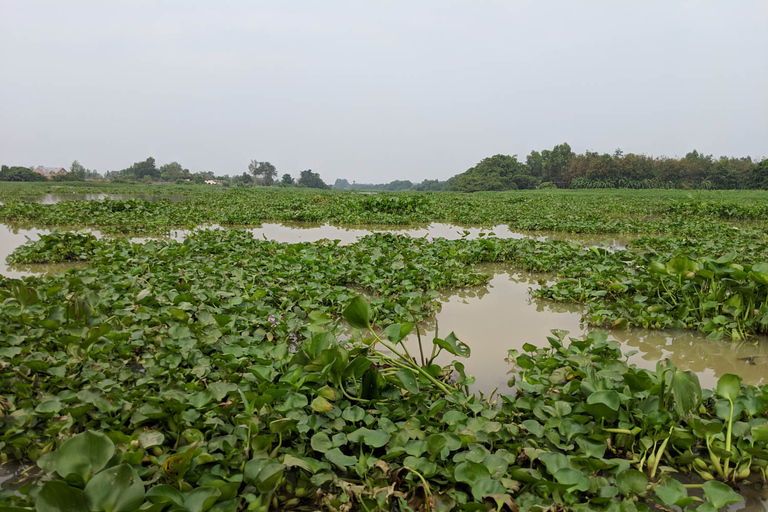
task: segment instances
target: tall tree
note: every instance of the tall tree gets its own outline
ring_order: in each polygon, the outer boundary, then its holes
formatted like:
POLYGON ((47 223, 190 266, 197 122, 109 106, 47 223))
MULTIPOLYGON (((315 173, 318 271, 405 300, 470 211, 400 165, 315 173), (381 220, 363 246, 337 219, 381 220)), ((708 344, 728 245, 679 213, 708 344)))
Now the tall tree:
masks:
POLYGON ((84 181, 86 177, 86 172, 87 172, 86 168, 82 165, 76 160, 71 164, 70 171, 71 179, 79 181, 84 181))
POLYGON ((252 160, 248 166, 249 172, 253 175, 255 184, 265 186, 273 186, 277 172, 276 167, 267 161, 261 162, 254 160, 252 160))
MULTIPOLYGON (((525 165, 519 162, 516 155, 511 156, 498 154, 484 159, 474 167, 450 179, 446 184, 446 189, 465 192, 471 192, 487 190, 506 190, 519 188, 514 178, 523 175, 530 177, 527 173, 528 169, 525 165)), ((520 178, 520 181, 528 187, 530 182, 520 178)), ((533 182, 539 182, 534 177, 533 182)))
POLYGON ((350 185, 347 179, 337 178, 332 188, 346 190, 350 188, 350 185))
POLYGON ((179 179, 186 179, 190 178, 190 172, 188 169, 184 169, 179 163, 174 161, 167 164, 162 165, 159 169, 161 178, 165 181, 175 181, 179 179))
POLYGON ((297 184, 308 188, 327 189, 331 188, 321 179, 318 173, 314 172, 310 169, 301 172, 297 184))

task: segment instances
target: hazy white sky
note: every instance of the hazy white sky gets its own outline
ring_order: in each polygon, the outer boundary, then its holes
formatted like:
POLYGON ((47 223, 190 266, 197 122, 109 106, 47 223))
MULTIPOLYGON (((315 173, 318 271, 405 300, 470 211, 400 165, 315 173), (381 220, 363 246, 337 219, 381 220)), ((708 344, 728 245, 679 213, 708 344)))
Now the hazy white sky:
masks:
POLYGON ((175 160, 192 170, 240 175, 251 159, 271 161, 282 175, 311 168, 331 183, 337 178, 368 182, 449 178, 495 153, 518 154, 522 161, 527 153, 567 141, 575 151, 628 152, 681 156, 695 148, 709 155, 768 156, 768 0, 706 1, 386 1, 74 1, 0 0, 0 164, 67 166, 75 159, 100 171, 120 169, 152 155, 159 164, 175 160))

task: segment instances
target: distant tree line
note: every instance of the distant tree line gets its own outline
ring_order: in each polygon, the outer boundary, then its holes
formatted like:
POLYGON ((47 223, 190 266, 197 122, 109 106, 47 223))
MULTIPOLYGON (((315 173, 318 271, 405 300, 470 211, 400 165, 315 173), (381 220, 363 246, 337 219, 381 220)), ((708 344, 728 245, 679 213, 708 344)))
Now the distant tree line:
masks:
POLYGON ((397 180, 387 183, 380 184, 360 183, 350 183, 345 179, 337 179, 333 186, 334 189, 347 190, 372 191, 403 191, 407 190, 424 191, 438 191, 443 190, 446 182, 437 180, 424 180, 423 182, 415 184, 408 180, 397 180))
POLYGON ((345 179, 337 179, 333 188, 349 190, 387 191, 410 190, 439 190, 468 192, 544 188, 665 188, 706 189, 768 189, 768 158, 757 162, 748 157, 721 157, 716 159, 711 155, 705 155, 694 150, 682 158, 654 157, 642 154, 624 154, 620 149, 609 155, 589 151, 577 155, 566 142, 550 150, 532 151, 522 163, 515 155, 495 155, 484 159, 473 167, 445 181, 426 180, 418 185, 404 179, 381 184, 350 183, 345 179))
POLYGON ((81 181, 101 179, 101 175, 95 170, 88 170, 76 160, 75 160, 66 174, 47 176, 35 171, 36 167, 12 166, 2 165, 0 168, 0 181, 30 182, 35 181, 81 181))
POLYGON ((526 157, 525 163, 517 161, 517 156, 497 155, 485 159, 465 172, 455 176, 446 182, 445 190, 466 191, 525 189, 554 187, 561 188, 672 188, 695 189, 768 189, 768 158, 755 163, 750 157, 721 157, 716 159, 711 155, 705 155, 695 150, 681 158, 655 157, 642 154, 623 153, 620 149, 611 154, 586 151, 583 155, 573 153, 569 145, 564 143, 556 146, 551 150, 533 151, 526 157))
MULTIPOLYGON (((379 191, 458 191, 467 192, 543 188, 673 188, 696 189, 768 189, 768 157, 756 162, 749 157, 715 157, 693 151, 680 158, 658 157, 616 151, 612 154, 587 151, 583 154, 575 154, 566 142, 550 150, 532 151, 522 163, 515 155, 495 155, 484 159, 473 167, 445 181, 425 180, 420 183, 402 180, 379 184, 349 182, 345 179, 337 179, 332 188, 344 190, 379 191)), ((278 170, 270 162, 253 160, 247 165, 248 172, 232 176, 216 176, 210 171, 192 173, 176 161, 158 167, 154 158, 150 157, 119 171, 107 171, 103 177, 95 170, 88 170, 75 160, 66 174, 47 177, 35 172, 33 167, 3 165, 0 171, 0 181, 79 181, 104 179, 108 181, 128 183, 157 183, 198 184, 213 183, 218 185, 244 187, 298 187, 322 189, 330 188, 317 173, 309 169, 302 171, 297 180, 285 172, 278 181, 278 170)))
POLYGON ((105 179, 115 182, 131 183, 135 182, 156 183, 199 184, 213 183, 217 185, 241 187, 251 187, 255 186, 266 187, 299 187, 325 189, 330 188, 319 175, 310 169, 301 171, 299 178, 295 179, 288 173, 283 174, 280 180, 276 180, 278 173, 277 168, 268 161, 251 160, 247 167, 248 171, 241 174, 218 176, 210 171, 192 173, 176 161, 157 167, 154 158, 150 157, 143 161, 137 162, 127 168, 117 171, 106 171, 105 179))

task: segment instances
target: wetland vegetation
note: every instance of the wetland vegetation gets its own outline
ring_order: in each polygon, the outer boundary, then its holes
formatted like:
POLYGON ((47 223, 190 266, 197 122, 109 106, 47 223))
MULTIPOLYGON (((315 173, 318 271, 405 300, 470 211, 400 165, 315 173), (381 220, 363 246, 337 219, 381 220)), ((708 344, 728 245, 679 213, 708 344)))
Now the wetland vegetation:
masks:
MULTIPOLYGON (((757 191, 523 191, 465 194, 407 192, 367 194, 316 190, 118 185, 30 183, 3 188, 0 222, 51 230, 13 251, 11 264, 80 262, 66 273, 0 280, 0 455, 30 466, 18 490, 0 490, 0 509, 45 511, 432 510, 651 510, 655 508, 712 511, 740 501, 740 487, 765 484, 768 461, 768 386, 743 385, 738 375, 721 375, 714 390, 701 389, 697 376, 664 360, 648 370, 630 364, 609 329, 687 329, 732 343, 753 343, 768 331, 768 193, 757 191), (496 263, 545 276, 531 293, 548 300, 583 304, 583 321, 600 330, 578 338, 558 331, 507 353, 516 371, 504 393, 477 389, 465 365, 474 345, 459 332, 427 336, 421 327, 440 309, 440 292, 483 286, 490 278, 482 264, 496 263), (376 232, 347 245, 331 240, 290 244, 255 237, 246 228, 285 221, 399 227, 436 222, 561 233, 565 238, 468 236, 452 239, 376 232), (168 195, 168 200, 125 199, 41 204, 20 199, 51 193, 168 195), (622 234, 628 247, 605 249, 567 238, 575 234, 622 234), (131 236, 164 236, 177 229, 193 230, 183 239, 130 240, 131 236), (82 227, 115 237, 96 237, 82 227)), ((515 325, 498 339, 515 337, 515 325)))

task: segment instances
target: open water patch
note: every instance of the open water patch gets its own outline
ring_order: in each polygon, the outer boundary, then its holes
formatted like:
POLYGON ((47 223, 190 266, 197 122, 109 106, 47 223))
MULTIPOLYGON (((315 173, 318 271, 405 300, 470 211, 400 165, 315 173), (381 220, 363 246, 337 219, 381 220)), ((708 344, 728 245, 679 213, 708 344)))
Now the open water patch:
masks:
MULTIPOLYGON (((768 383, 768 338, 758 337, 745 342, 708 339, 704 334, 694 331, 676 331, 633 328, 620 330, 594 329, 582 322, 583 305, 575 303, 563 303, 532 297, 529 290, 540 286, 540 282, 550 280, 551 276, 519 272, 505 265, 482 265, 481 270, 494 274, 487 286, 443 294, 440 299, 442 306, 434 319, 422 325, 422 344, 428 358, 435 332, 442 338, 452 332, 472 349, 469 359, 456 358, 449 354, 440 358, 439 363, 447 364, 453 358, 465 364, 466 373, 477 378, 473 389, 487 394, 497 388, 502 392, 510 391, 507 382, 516 370, 507 360, 509 349, 521 351, 526 343, 541 347, 547 345, 546 339, 554 329, 569 331, 568 337, 578 338, 593 330, 602 330, 621 343, 624 353, 635 352, 628 360, 640 367, 655 371, 657 362, 668 359, 680 370, 690 370, 698 376, 703 388, 716 388, 718 378, 727 372, 741 376, 746 384, 760 385, 768 383)), ((412 333, 407 340, 409 352, 415 357, 420 357, 417 336, 412 333)))
MULTIPOLYGON (((165 200, 175 203, 191 198, 188 196, 164 195, 121 194, 107 194, 103 193, 95 194, 69 194, 49 193, 39 196, 19 197, 20 200, 47 205, 54 204, 65 201, 101 201, 106 199, 118 201, 119 200, 142 199, 149 202, 159 202, 165 200)), ((0 206, 4 202, 0 198, 0 206)))

